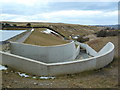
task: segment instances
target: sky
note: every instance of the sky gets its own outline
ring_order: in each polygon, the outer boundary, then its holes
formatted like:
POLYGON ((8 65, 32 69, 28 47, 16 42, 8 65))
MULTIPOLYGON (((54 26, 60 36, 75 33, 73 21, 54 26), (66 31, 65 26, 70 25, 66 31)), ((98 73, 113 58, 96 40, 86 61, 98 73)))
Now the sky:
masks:
POLYGON ((117 24, 118 22, 118 2, 114 0, 116 2, 110 1, 112 2, 101 2, 91 1, 89 0, 89 2, 87 1, 83 2, 74 0, 74 1, 69 0, 65 1, 66 0, 61 0, 60 2, 56 1, 44 0, 0 0, 0 21, 4 21, 29 22, 45 22, 62 23, 78 24, 87 25, 110 25, 117 24))

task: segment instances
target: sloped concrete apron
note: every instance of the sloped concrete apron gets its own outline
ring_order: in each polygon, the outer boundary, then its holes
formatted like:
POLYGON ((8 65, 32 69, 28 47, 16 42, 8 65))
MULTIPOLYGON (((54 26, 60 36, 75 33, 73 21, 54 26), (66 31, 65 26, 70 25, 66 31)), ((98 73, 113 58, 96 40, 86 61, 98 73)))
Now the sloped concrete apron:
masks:
POLYGON ((35 29, 30 29, 32 30, 26 30, 26 31, 15 36, 10 38, 7 40, 0 42, 0 49, 1 51, 5 51, 9 50, 9 46, 10 48, 9 44, 10 46, 9 41, 20 42, 21 42, 21 43, 25 41, 34 30, 35 29))
MULTIPOLYGON (((28 58, 21 56, 13 54, 0 51, 0 57, 2 57, 2 62, 0 62, 0 64, 5 65, 7 65, 13 68, 21 71, 27 73, 34 75, 45 76, 50 76, 57 75, 70 74, 82 72, 88 70, 98 69, 103 67, 107 65, 111 62, 112 62, 114 55, 114 44, 110 42, 109 42, 98 52, 97 52, 88 45, 87 44, 79 43, 77 41, 77 43, 80 47, 85 48, 88 54, 94 56, 86 59, 78 60, 80 59, 76 60, 72 60, 68 61, 67 60, 63 62, 46 63, 33 59, 28 58)), ((78 52, 77 49, 73 51, 77 54, 78 52)), ((69 42, 68 46, 71 45, 69 42)))

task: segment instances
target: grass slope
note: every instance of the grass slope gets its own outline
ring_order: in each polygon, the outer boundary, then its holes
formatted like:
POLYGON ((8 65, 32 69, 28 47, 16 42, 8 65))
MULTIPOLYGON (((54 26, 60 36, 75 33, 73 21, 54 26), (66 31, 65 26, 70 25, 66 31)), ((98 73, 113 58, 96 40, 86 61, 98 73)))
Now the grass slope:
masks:
POLYGON ((47 34, 40 32, 47 29, 45 28, 38 28, 40 29, 35 29, 33 33, 32 31, 32 33, 27 39, 24 43, 36 45, 45 46, 49 46, 56 45, 65 44, 69 42, 64 40, 63 39, 58 37, 51 34, 47 34))

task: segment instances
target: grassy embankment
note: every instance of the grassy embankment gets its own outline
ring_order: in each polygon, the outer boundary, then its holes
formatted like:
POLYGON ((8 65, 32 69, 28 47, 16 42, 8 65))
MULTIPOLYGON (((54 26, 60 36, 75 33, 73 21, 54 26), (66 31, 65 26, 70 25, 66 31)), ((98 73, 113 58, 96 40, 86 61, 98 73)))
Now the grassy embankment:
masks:
MULTIPOLYGON (((84 25, 72 24, 58 23, 49 23, 35 22, 30 22, 31 23, 31 27, 35 27, 33 26, 38 27, 44 27, 42 26, 47 27, 49 27, 57 31, 67 37, 70 35, 74 34, 75 35, 88 35, 96 32, 103 28, 103 27, 89 26, 84 25)), ((8 22, 10 24, 16 24, 18 26, 27 26, 25 25, 29 22, 8 22)))
MULTIPOLYGON (((42 26, 47 27, 49 27, 57 31, 66 37, 70 39, 72 39, 68 36, 72 35, 74 36, 79 35, 83 36, 92 34, 100 30, 100 28, 98 27, 93 26, 77 25, 71 24, 67 24, 59 23, 61 24, 57 23, 37 23, 33 22, 35 23, 31 23, 32 27, 36 26, 39 27, 44 27, 42 26)), ((56 45, 63 44, 67 43, 67 42, 63 40, 52 35, 47 35, 40 32, 40 31, 44 29, 40 28, 39 29, 35 29, 35 30, 25 42, 25 43, 37 45, 46 46, 56 45)), ((28 23, 17 23, 18 26, 24 26, 28 23)))
POLYGON ((40 29, 35 29, 35 31, 33 31, 33 32, 27 39, 24 43, 36 45, 45 46, 49 46, 56 45, 65 44, 69 42, 64 40, 63 39, 51 34, 47 34, 40 32, 47 29, 45 28, 38 28, 40 29))

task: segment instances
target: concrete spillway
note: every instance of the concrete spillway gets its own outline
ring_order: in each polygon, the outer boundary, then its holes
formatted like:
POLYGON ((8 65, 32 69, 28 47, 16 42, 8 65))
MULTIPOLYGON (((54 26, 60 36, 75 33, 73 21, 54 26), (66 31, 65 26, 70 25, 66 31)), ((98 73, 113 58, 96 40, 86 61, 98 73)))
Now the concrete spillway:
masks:
POLYGON ((24 42, 34 30, 34 29, 30 30, 0 30, 0 50, 7 51, 9 48, 9 42, 8 44, 9 41, 20 42, 24 42))
MULTIPOLYGON (((20 42, 22 42, 28 37, 33 30, 30 30, 25 34, 19 37, 20 39, 17 37, 11 39, 18 39, 18 42, 8 42, 7 46, 5 43, 5 50, 7 49, 11 52, 1 51, 0 52, 0 57, 1 59, 0 64, 9 66, 10 67, 20 70, 20 71, 35 75, 39 75, 48 76, 55 75, 68 74, 77 73, 88 70, 98 69, 103 67, 107 65, 113 60, 114 54, 114 48, 115 48, 113 43, 109 42, 98 52, 97 52, 88 45, 86 44, 72 41, 72 42, 66 44, 53 46, 41 46, 26 44, 20 42), (81 48, 85 49, 85 51, 84 53, 80 50, 81 48), (77 47, 75 46, 77 43, 77 47)), ((1 39, 1 41, 8 40, 9 38, 14 37, 14 36, 25 32, 26 31, 22 31, 20 32, 14 33, 7 37, 8 38, 1 39)))
POLYGON ((26 32, 26 30, 0 30, 0 41, 5 41, 11 38, 24 32, 26 32))
POLYGON ((114 54, 114 45, 110 42, 109 42, 98 52, 97 52, 88 45, 86 44, 81 43, 77 43, 79 47, 77 48, 74 46, 75 42, 71 42, 68 44, 60 45, 52 47, 42 47, 34 45, 31 46, 31 45, 21 43, 11 42, 11 53, 4 52, 0 51, 0 57, 2 57, 2 62, 1 60, 0 64, 5 65, 7 65, 11 67, 30 74, 37 75, 49 76, 54 75, 69 74, 82 72, 88 70, 98 69, 103 67, 107 65, 113 60, 114 54), (85 49, 86 49, 86 54, 87 54, 93 57, 91 57, 80 59, 74 60, 78 55, 81 47, 85 49), (57 53, 54 53, 54 49, 55 51, 57 53), (64 52, 66 49, 66 53, 64 52), (61 50, 60 52, 58 51, 61 50), (19 51, 20 50, 22 51, 19 51))

